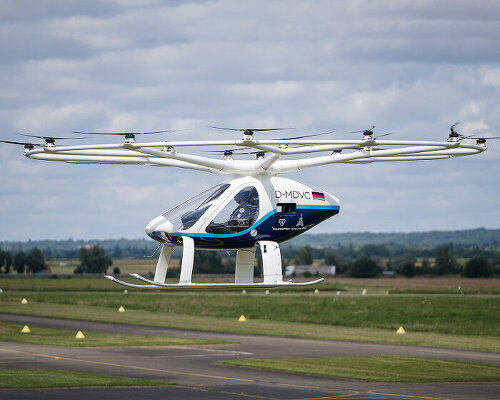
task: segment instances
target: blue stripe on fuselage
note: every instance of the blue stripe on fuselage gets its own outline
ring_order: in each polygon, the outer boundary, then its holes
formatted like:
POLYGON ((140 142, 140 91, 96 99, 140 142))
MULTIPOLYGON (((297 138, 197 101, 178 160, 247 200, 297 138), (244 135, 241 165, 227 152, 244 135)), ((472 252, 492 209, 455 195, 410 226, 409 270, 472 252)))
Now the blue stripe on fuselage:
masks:
POLYGON ((276 221, 274 216, 278 214, 276 208, 265 215, 250 227, 240 232, 229 234, 220 234, 200 233, 178 232, 169 234, 174 237, 185 236, 194 238, 195 242, 195 246, 205 247, 244 246, 252 246, 256 241, 265 240, 284 241, 305 231, 327 218, 337 214, 340 208, 339 206, 309 205, 297 205, 295 213, 279 213, 280 219, 286 219, 286 225, 282 227, 276 225, 276 221), (299 217, 304 218, 303 226, 299 228, 296 227, 299 217), (250 232, 254 230, 258 232, 256 236, 251 236, 250 232), (291 227, 289 221, 296 226, 291 227))

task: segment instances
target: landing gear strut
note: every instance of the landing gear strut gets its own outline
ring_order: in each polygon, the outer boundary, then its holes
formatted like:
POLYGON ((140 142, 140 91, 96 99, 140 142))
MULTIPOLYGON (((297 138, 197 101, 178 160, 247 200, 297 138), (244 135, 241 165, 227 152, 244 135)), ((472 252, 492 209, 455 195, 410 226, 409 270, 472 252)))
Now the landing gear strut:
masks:
POLYGON ((163 245, 161 251, 157 264, 153 281, 137 274, 129 274, 133 277, 145 282, 147 284, 133 284, 122 281, 112 276, 105 276, 109 279, 124 286, 136 288, 246 288, 264 288, 290 286, 302 286, 313 285, 322 282, 323 278, 307 282, 294 283, 293 281, 283 281, 282 271, 281 254, 279 244, 273 241, 261 241, 257 242, 261 252, 264 279, 263 282, 253 282, 254 263, 256 247, 238 249, 236 258, 235 275, 234 283, 192 283, 192 275, 194 259, 194 240, 190 237, 182 236, 183 250, 179 283, 175 284, 169 284, 165 283, 168 266, 173 249, 173 245, 163 245))

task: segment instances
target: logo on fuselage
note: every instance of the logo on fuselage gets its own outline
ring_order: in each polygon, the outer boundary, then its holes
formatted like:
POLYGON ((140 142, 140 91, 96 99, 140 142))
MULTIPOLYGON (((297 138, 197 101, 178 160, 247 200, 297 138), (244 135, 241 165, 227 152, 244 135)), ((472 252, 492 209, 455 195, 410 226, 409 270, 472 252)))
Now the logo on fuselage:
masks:
POLYGON ((285 225, 286 221, 286 219, 279 219, 278 221, 280 226, 283 227, 285 225))
POLYGON ((296 227, 302 227, 304 226, 303 217, 301 213, 300 216, 300 217, 296 225, 296 227))

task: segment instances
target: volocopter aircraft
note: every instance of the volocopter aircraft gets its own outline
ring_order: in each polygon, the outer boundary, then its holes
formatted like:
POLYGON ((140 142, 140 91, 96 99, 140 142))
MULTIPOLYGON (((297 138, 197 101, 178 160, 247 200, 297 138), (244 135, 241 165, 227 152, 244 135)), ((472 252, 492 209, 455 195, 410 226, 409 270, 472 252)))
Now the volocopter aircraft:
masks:
POLYGON ((73 132, 81 134, 119 135, 124 137, 124 143, 62 146, 54 144, 56 140, 82 138, 26 135, 46 140, 44 144, 10 141, 0 142, 23 145, 25 157, 37 160, 60 161, 75 164, 125 164, 174 167, 227 175, 229 179, 185 201, 152 220, 146 227, 146 234, 160 243, 161 249, 153 280, 134 274, 130 274, 144 283, 139 284, 129 283, 110 276, 105 277, 124 286, 135 288, 167 288, 270 287, 311 285, 321 282, 323 278, 307 282, 283 281, 281 257, 279 244, 306 231, 323 221, 339 213, 341 203, 335 196, 319 188, 279 176, 285 173, 337 163, 352 164, 399 161, 434 160, 478 154, 486 150, 486 139, 497 139, 462 135, 456 132, 454 124, 446 141, 420 141, 380 140, 385 134, 374 137, 373 127, 353 133, 361 133, 361 138, 342 140, 309 139, 332 132, 275 139, 257 139, 255 135, 265 131, 277 131, 285 128, 259 129, 212 128, 242 132, 242 137, 234 140, 136 142, 137 134, 165 133, 173 131, 139 132, 73 132), (195 249, 226 250, 237 250, 234 283, 192 283, 192 275, 195 249), (170 257, 175 246, 182 246, 182 257, 179 283, 165 283, 170 257), (199 147, 205 148, 213 146, 232 147, 221 152, 223 159, 185 153, 178 150, 199 147), (263 271, 263 282, 254 282, 254 261, 256 248, 260 247, 263 271), (234 159, 232 154, 255 154, 255 159, 234 159), (307 156, 315 153, 328 153, 324 155, 307 156), (295 159, 284 159, 294 155, 295 159))

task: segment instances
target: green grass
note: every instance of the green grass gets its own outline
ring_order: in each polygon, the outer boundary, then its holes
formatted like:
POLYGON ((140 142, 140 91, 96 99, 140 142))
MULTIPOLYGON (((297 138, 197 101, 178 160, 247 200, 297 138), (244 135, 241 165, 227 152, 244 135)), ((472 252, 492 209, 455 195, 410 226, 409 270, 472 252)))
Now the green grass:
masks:
POLYGON ((215 344, 232 343, 224 341, 155 336, 124 334, 115 334, 98 332, 84 331, 85 339, 75 339, 76 331, 31 325, 29 326, 31 333, 21 333, 24 324, 0 322, 0 341, 7 341, 60 346, 85 347, 122 346, 163 346, 186 345, 196 345, 215 344))
MULTIPOLYGON (((409 331, 404 335, 397 335, 395 330, 324 325, 273 321, 260 319, 250 319, 245 323, 236 322, 240 314, 236 308, 231 318, 220 318, 197 315, 197 316, 142 310, 128 310, 124 313, 118 313, 116 308, 93 306, 76 306, 71 304, 39 303, 31 301, 28 305, 23 305, 18 301, 10 302, 0 299, 0 310, 5 313, 20 314, 118 323, 209 331, 248 334, 282 336, 337 340, 420 345, 482 350, 500 351, 500 341, 498 337, 457 335, 443 334, 428 332, 415 332, 409 331)), ((258 299, 253 298, 258 307, 258 299)))
POLYGON ((307 358, 279 359, 253 359, 221 361, 216 364, 264 369, 312 375, 318 375, 339 378, 345 378, 369 381, 384 382, 413 382, 417 383, 424 382, 493 382, 500 381, 500 366, 477 363, 438 359, 413 357, 391 356, 375 356, 373 357, 307 358))
POLYGON ((99 386, 109 387, 126 386, 156 386, 175 385, 172 383, 166 383, 157 381, 119 377, 75 372, 54 370, 24 370, 0 369, 0 389, 19 389, 42 388, 59 388, 99 386))
MULTIPOLYGON (((342 285, 331 283, 290 291, 273 290, 266 296, 263 290, 248 290, 244 296, 240 290, 226 291, 173 291, 167 290, 139 291, 130 289, 126 295, 121 287, 103 278, 41 278, 37 277, 11 278, 0 277, 0 286, 4 291, 0 296, 0 312, 100 321, 211 331, 289 336, 438 346, 500 351, 500 296, 493 295, 497 289, 492 288, 467 296, 456 294, 446 288, 423 288, 434 294, 419 293, 420 288, 409 294, 385 295, 388 286, 367 287, 368 295, 360 296, 363 285, 342 285), (402 325, 407 330, 407 335, 395 335, 396 329, 402 325), (235 322, 242 313, 250 320, 246 323, 235 322), (127 309, 125 313, 116 312, 121 304, 127 309), (22 297, 28 298, 29 304, 20 305, 22 297), (319 294, 312 293, 317 286, 319 294)), ((387 284, 391 280, 380 280, 387 284)))
POLYGON ((44 291, 56 291, 60 292, 65 291, 81 291, 94 292, 96 291, 123 292, 124 288, 122 286, 114 284, 109 280, 102 278, 91 278, 74 276, 68 277, 59 277, 56 275, 42 277, 36 276, 24 276, 12 275, 8 277, 0 277, 0 286, 5 292, 14 291, 31 291, 35 292, 44 291))
POLYGON ((163 315, 164 313, 199 317, 236 318, 243 313, 247 318, 271 321, 347 327, 372 328, 394 330, 402 325, 410 332, 428 332, 446 334, 484 336, 498 336, 500 329, 500 296, 419 296, 413 295, 383 296, 339 296, 322 293, 317 294, 311 293, 273 293, 265 296, 261 291, 243 295, 239 292, 222 293, 202 292, 155 292, 151 293, 131 292, 127 295, 120 293, 107 293, 100 295, 82 292, 71 293, 37 292, 3 293, 0 297, 0 311, 6 301, 15 303, 26 297, 30 302, 75 305, 80 308, 84 306, 101 307, 116 311, 121 304, 128 310, 149 311, 163 315))
POLYGON ((431 295, 496 295, 500 295, 500 288, 492 287, 472 287, 462 288, 458 289, 458 287, 453 288, 427 287, 409 287, 405 288, 395 288, 389 289, 389 294, 408 294, 431 295))

